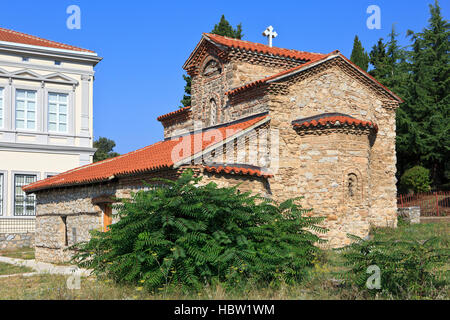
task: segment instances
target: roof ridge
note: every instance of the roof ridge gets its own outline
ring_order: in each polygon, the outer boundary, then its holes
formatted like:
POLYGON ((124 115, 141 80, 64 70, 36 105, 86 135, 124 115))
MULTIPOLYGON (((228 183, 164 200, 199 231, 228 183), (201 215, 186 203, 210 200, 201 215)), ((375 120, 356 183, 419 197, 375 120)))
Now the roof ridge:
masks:
MULTIPOLYGON (((67 48, 67 50, 83 51, 88 52, 95 53, 94 51, 87 49, 71 45, 56 41, 43 38, 29 34, 9 29, 1 27, 0 26, 0 31, 2 31, 13 34, 33 40, 36 40, 44 42, 50 44, 52 44, 67 48)), ((9 41, 5 41, 8 42, 20 43, 21 42, 9 41)), ((38 46, 40 45, 35 45, 38 46)))
POLYGON ((286 48, 273 46, 271 47, 267 45, 257 42, 246 40, 234 38, 226 36, 219 35, 211 33, 203 33, 204 35, 224 38, 229 40, 243 42, 249 44, 256 44, 260 46, 263 46, 269 49, 271 48, 274 49, 278 49, 296 52, 301 53, 309 54, 324 55, 324 53, 314 52, 310 51, 306 51, 294 49, 290 49, 286 48))

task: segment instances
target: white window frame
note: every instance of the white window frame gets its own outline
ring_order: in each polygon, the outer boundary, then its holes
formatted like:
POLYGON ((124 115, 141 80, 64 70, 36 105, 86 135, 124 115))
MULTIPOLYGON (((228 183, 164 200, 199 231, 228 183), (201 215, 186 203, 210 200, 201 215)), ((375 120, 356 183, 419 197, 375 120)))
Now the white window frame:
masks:
POLYGON ((15 126, 16 130, 20 130, 37 131, 38 129, 38 90, 15 88, 15 126), (18 108, 18 101, 24 101, 24 118, 17 118, 18 108), (25 92, 25 98, 18 98, 18 94, 19 90, 25 92), (32 99, 28 99, 28 92, 34 92, 36 98, 32 99), (28 102, 34 102, 34 110, 28 110, 28 102), (18 120, 24 121, 24 128, 19 128, 17 125, 18 120), (28 112, 32 111, 34 112, 34 119, 28 118, 28 112), (27 123, 34 121, 34 128, 29 128, 27 123))
POLYGON ((34 181, 38 181, 38 175, 34 173, 22 173, 18 172, 20 173, 13 173, 12 181, 13 187, 13 216, 16 217, 32 217, 36 216, 36 196, 33 194, 26 194, 25 192, 21 191, 21 196, 24 196, 24 198, 21 205, 23 210, 22 214, 18 214, 16 213, 17 201, 17 187, 22 187, 32 182, 25 182, 24 180, 24 184, 18 185, 17 184, 17 177, 19 176, 30 177, 34 177, 34 181), (27 200, 33 201, 33 214, 26 214, 27 200))
POLYGON ((47 95, 47 124, 48 132, 57 133, 63 133, 67 134, 69 131, 69 124, 70 102, 70 95, 67 93, 49 91, 47 95), (50 111, 50 103, 56 104, 56 113, 50 111), (51 95, 57 95, 57 102, 51 102, 50 100, 51 95), (60 102, 59 97, 64 95, 67 98, 65 103, 60 102), (60 112, 60 107, 65 104, 66 110, 66 114, 60 112), (56 122, 50 120, 50 114, 56 114, 56 122), (60 122, 60 116, 65 114, 66 118, 65 123, 60 122), (56 126, 56 130, 50 130, 50 123, 54 123, 56 126), (61 132, 60 128, 60 124, 65 124, 66 130, 61 132))

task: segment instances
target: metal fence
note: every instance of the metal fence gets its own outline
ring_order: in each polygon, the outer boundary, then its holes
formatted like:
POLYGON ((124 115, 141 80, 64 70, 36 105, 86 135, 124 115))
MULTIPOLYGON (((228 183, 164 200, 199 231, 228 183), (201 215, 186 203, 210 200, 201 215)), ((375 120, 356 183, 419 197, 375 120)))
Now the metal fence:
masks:
POLYGON ((0 218, 0 234, 11 233, 22 233, 35 232, 35 217, 31 218, 0 218))
POLYGON ((436 191, 434 192, 429 192, 413 194, 401 195, 397 196, 397 206, 400 208, 418 206, 421 208, 421 216, 446 216, 450 215, 450 191, 436 191))

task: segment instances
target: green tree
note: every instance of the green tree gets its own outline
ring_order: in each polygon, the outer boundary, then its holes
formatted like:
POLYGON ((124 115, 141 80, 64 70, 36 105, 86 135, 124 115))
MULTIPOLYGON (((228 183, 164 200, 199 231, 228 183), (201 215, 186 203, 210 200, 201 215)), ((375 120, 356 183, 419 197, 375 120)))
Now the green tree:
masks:
POLYGON ((358 66, 365 71, 367 71, 369 62, 369 55, 365 51, 357 35, 356 35, 354 39, 354 42, 350 60, 358 66))
POLYGON ((305 216, 308 211, 296 204, 294 199, 278 204, 261 197, 239 192, 237 187, 220 188, 214 183, 200 184, 201 178, 194 178, 192 171, 185 171, 177 181, 158 180, 166 186, 139 191, 132 195, 132 199, 124 199, 118 209, 119 221, 111 225, 108 232, 93 231, 90 242, 75 245, 78 254, 73 259, 78 265, 91 268, 99 275, 104 275, 120 283, 132 284, 144 287, 151 291, 171 285, 193 289, 219 281, 232 289, 252 279, 258 285, 276 284, 282 282, 293 283, 302 281, 320 249, 315 244, 324 242, 314 232, 327 232, 324 228, 318 226, 325 218, 305 216))
POLYGON ((185 93, 182 100, 181 101, 182 106, 180 107, 187 107, 191 105, 191 77, 187 75, 183 75, 183 79, 184 79, 186 83, 184 89, 185 93))
POLYGON ((119 153, 113 152, 113 150, 116 145, 116 143, 112 140, 108 139, 104 137, 99 137, 99 139, 95 141, 94 142, 93 144, 94 148, 97 148, 97 151, 95 152, 93 161, 96 162, 115 157, 120 155, 119 153))
POLYGON ((450 108, 450 59, 449 55, 450 43, 450 24, 443 17, 437 0, 434 6, 430 5, 430 14, 429 25, 422 32, 416 33, 412 31, 407 31, 412 41, 410 80, 408 90, 407 103, 401 107, 401 111, 408 120, 408 126, 404 128, 400 127, 400 133, 399 137, 400 143, 404 143, 403 148, 408 150, 413 165, 420 164, 430 169, 433 181, 437 184, 445 183, 444 173, 447 161, 450 157, 450 108), (406 135, 409 139, 402 140, 406 135))
POLYGON ((219 23, 215 25, 211 33, 219 35, 237 39, 241 39, 243 37, 242 30, 242 25, 241 23, 237 25, 236 29, 233 28, 230 23, 226 20, 224 15, 222 15, 222 16, 219 23))
POLYGON ((388 41, 384 44, 383 39, 379 39, 376 45, 373 46, 369 55, 370 59, 370 63, 374 68, 368 72, 373 76, 381 83, 406 101, 397 110, 397 143, 396 143, 398 159, 397 164, 397 178, 399 179, 403 172, 412 165, 415 161, 411 159, 411 149, 415 141, 414 132, 410 130, 412 124, 412 120, 404 110, 408 109, 408 90, 410 83, 410 70, 411 66, 408 62, 409 52, 405 49, 399 46, 397 39, 398 35, 393 24, 391 33, 388 36, 388 41))
MULTIPOLYGON (((241 23, 236 26, 236 28, 233 28, 230 23, 226 20, 223 14, 218 24, 216 24, 211 32, 213 34, 222 35, 220 36, 225 36, 237 39, 242 39, 243 35, 242 30, 242 25, 241 23)), ((188 75, 182 75, 186 83, 184 89, 185 93, 181 102, 182 105, 179 107, 186 107, 191 105, 191 77, 188 75)))

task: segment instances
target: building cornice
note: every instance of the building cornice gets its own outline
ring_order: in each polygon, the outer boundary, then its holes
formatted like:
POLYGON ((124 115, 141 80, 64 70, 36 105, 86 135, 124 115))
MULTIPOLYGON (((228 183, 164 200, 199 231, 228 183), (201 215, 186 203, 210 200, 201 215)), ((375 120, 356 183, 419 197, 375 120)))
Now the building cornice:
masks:
POLYGON ((82 152, 89 153, 94 153, 98 149, 94 148, 71 146, 46 145, 38 144, 14 143, 0 142, 0 150, 7 151, 22 151, 31 152, 33 151, 41 153, 44 152, 59 152, 78 153, 82 152))
POLYGON ((79 62, 88 62, 93 63, 94 66, 103 59, 95 53, 70 50, 65 49, 51 48, 10 42, 0 41, 0 52, 12 53, 16 54, 25 55, 29 55, 69 60, 79 62))

